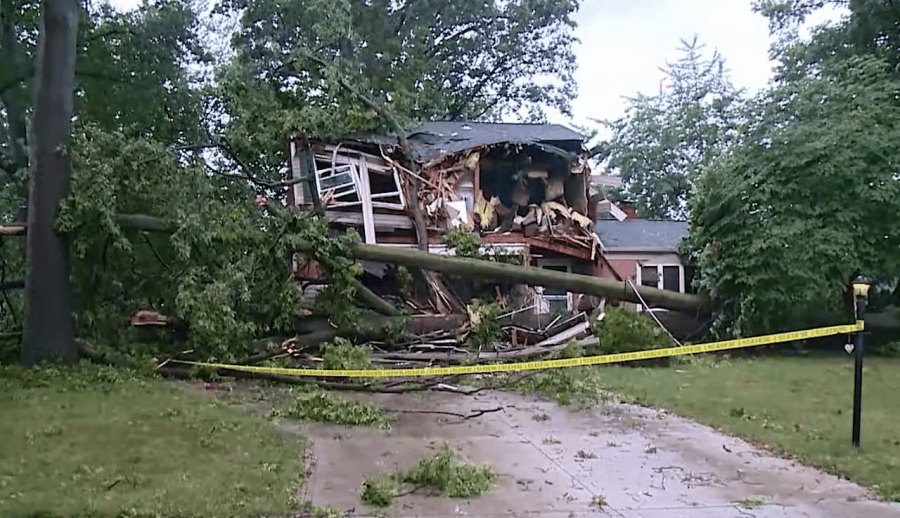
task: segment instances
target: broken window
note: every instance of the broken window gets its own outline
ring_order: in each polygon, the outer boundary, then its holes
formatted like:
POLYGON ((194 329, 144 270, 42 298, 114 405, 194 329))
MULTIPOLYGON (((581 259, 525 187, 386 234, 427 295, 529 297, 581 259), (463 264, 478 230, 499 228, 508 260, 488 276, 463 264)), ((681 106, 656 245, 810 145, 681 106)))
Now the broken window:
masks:
MULTIPOLYGON (((539 290, 538 313, 549 313, 553 315, 563 314, 569 311, 569 294, 565 289, 541 287, 539 290)), ((560 264, 543 264, 540 268, 565 273, 570 273, 568 265, 560 264)))
POLYGON ((316 168, 319 197, 325 207, 336 207, 357 205, 361 203, 357 177, 358 173, 352 165, 347 164, 321 169, 316 168))
POLYGON ((325 208, 333 208, 369 205, 373 208, 401 210, 405 208, 405 201, 400 186, 399 175, 381 157, 350 149, 342 149, 338 146, 324 146, 315 153, 316 180, 319 196, 325 208))

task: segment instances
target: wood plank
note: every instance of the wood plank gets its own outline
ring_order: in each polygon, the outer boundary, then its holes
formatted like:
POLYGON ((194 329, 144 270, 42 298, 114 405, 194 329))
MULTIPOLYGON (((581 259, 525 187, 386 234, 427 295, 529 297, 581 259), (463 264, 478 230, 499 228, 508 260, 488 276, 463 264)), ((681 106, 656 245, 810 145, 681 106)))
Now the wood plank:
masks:
POLYGON ((364 239, 367 244, 376 244, 376 236, 370 187, 369 176, 366 161, 362 160, 358 170, 359 188, 359 194, 362 205, 362 210, 364 233, 364 239))
POLYGON ((538 346, 547 346, 560 344, 568 341, 569 339, 574 338, 578 335, 589 330, 590 326, 590 322, 583 322, 546 339, 535 345, 538 346))

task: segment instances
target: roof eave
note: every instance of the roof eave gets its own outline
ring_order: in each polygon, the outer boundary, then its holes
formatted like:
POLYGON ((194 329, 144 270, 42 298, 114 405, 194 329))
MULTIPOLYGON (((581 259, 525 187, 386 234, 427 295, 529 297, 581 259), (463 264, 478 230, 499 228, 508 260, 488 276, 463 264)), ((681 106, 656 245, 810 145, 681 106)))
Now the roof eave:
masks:
POLYGON ((605 251, 610 252, 620 252, 624 253, 631 252, 654 253, 676 253, 680 254, 680 249, 676 247, 645 247, 623 246, 622 247, 605 245, 605 251))

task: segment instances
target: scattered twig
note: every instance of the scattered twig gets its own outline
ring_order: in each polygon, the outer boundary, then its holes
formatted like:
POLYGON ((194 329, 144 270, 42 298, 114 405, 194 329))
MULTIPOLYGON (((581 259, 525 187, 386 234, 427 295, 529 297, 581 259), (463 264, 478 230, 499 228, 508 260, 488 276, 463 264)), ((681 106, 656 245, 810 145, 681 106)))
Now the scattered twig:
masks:
POLYGON ((417 410, 389 410, 392 412, 414 414, 424 414, 447 415, 461 418, 461 419, 466 420, 479 417, 485 414, 504 411, 506 407, 499 407, 491 409, 487 409, 476 411, 470 414, 463 414, 452 412, 437 411, 417 410))

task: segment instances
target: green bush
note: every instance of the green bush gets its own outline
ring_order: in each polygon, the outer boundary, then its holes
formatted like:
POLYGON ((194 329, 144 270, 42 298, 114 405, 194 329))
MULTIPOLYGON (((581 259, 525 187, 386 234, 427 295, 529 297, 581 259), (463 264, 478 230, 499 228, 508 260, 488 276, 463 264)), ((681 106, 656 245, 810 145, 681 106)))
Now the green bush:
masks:
POLYGON ((605 318, 599 323, 595 325, 595 333, 599 338, 599 354, 611 354, 669 347, 673 345, 666 332, 650 318, 639 314, 615 307, 606 308, 605 318))
POLYGON ((336 337, 332 342, 325 342, 320 345, 320 351, 323 361, 323 369, 332 370, 362 370, 371 369, 371 349, 366 346, 361 346, 353 345, 350 341, 340 337, 336 337))

